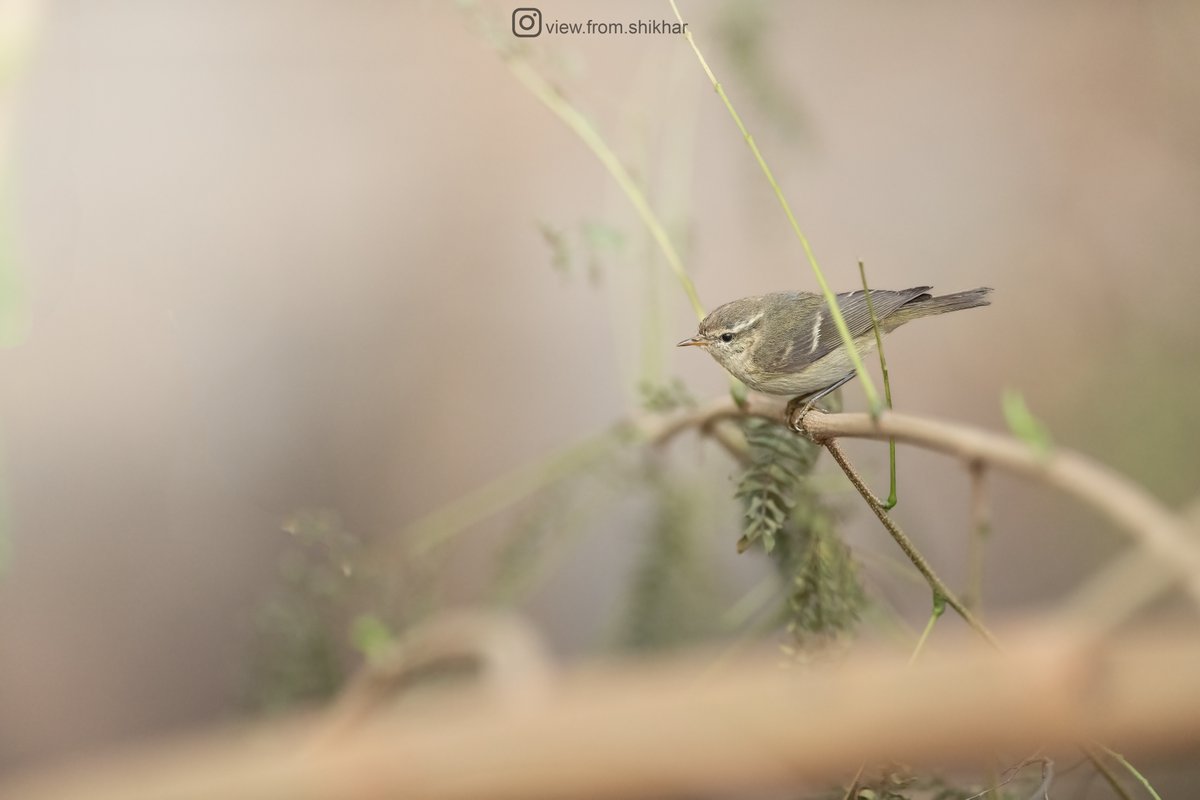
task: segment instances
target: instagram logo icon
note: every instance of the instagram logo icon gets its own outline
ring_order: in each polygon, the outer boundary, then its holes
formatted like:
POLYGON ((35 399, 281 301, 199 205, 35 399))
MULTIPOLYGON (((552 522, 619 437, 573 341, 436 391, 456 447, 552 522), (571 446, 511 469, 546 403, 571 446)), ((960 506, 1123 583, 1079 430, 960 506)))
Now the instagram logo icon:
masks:
POLYGON ((536 8, 518 8, 513 11, 512 20, 512 33, 518 37, 538 37, 542 32, 542 12, 536 8))

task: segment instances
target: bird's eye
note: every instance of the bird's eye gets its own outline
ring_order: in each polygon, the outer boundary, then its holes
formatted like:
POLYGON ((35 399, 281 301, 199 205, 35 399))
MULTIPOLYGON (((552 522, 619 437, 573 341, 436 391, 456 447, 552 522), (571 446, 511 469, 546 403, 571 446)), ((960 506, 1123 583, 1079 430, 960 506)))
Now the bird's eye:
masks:
POLYGON ((720 337, 721 341, 725 343, 730 343, 733 339, 735 335, 731 332, 725 332, 720 337))

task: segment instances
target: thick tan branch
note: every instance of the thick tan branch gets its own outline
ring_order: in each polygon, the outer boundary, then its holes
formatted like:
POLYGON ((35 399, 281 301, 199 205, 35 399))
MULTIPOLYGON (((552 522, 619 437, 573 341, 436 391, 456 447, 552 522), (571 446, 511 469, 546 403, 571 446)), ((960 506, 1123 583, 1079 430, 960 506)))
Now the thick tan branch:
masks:
POLYGON ((864 650, 851 657, 784 671, 774 649, 741 658, 712 673, 710 655, 667 664, 632 664, 565 675, 543 694, 517 706, 455 696, 406 706, 315 752, 297 749, 305 730, 267 725, 241 735, 148 749, 127 757, 6 780, 0 796, 30 800, 197 800, 243 798, 302 800, 398 798, 632 798, 794 789, 798 782, 838 780, 862 763, 898 759, 918 767, 968 765, 997 750, 1053 752, 1088 737, 1118 740, 1137 755, 1185 753, 1200 736, 1200 648, 1187 630, 1162 631, 1158 636, 1094 647, 1060 630, 1009 630, 1006 658, 962 640, 912 669, 905 654, 864 650))

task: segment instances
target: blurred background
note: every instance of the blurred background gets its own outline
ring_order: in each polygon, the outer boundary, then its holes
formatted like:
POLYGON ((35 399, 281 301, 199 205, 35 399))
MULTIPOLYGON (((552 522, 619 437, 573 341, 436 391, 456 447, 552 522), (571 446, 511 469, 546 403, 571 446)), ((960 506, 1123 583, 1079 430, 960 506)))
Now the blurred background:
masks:
MULTIPOLYGON (((625 447, 568 468, 556 460, 653 404, 727 393, 725 374, 704 353, 672 346, 695 331, 696 317, 628 203, 593 154, 515 78, 504 57, 534 67, 588 118, 639 181, 682 252, 705 307, 774 289, 816 289, 798 242, 740 135, 679 36, 511 36, 512 4, 288 0, 165 2, 161 0, 7 0, 4 9, 0 427, 0 771, 321 699, 374 647, 440 607, 505 603, 531 615, 562 659, 709 637, 773 636, 774 569, 759 549, 739 555, 738 465, 712 442, 685 435, 662 451, 625 447)), ((956 4, 691 2, 681 11, 770 163, 834 288, 856 289, 861 258, 875 287, 996 288, 991 308, 915 324, 888 338, 887 355, 898 409, 1003 430, 1002 392, 1017 389, 1057 442, 1099 458, 1179 507, 1198 494, 1200 320, 1192 305, 1200 287, 1200 6, 1192 2, 956 4)), ((1125 544, 1105 522, 1040 489, 997 477, 983 593, 988 619, 1046 608, 1125 544)), ((929 594, 826 458, 811 477, 859 561, 871 607, 862 636, 886 636, 924 625, 929 594)), ((899 519, 953 586, 967 580, 968 476, 953 462, 901 448, 899 519)), ((543 21, 669 19, 666 2, 545 2, 543 21)), ((887 448, 857 442, 850 450, 883 492, 887 448)), ((843 392, 848 409, 865 406, 854 382, 843 392)))

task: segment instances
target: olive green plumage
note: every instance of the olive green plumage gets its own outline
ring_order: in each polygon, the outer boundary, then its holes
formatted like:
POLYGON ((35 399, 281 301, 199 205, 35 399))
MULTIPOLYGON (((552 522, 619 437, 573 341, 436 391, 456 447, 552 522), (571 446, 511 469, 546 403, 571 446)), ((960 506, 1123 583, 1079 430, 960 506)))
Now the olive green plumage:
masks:
MULTIPOLYGON (((766 394, 796 397, 822 393, 845 382, 853 375, 853 366, 823 296, 806 292, 779 292, 732 301, 714 310, 700 324, 697 335, 678 344, 704 347, 723 367, 752 389, 766 394)), ((870 298, 881 332, 885 334, 914 319, 987 305, 989 287, 933 297, 925 286, 896 291, 871 289, 870 298)), ((836 295, 839 307, 860 354, 869 354, 876 345, 865 291, 859 290, 836 295)))

